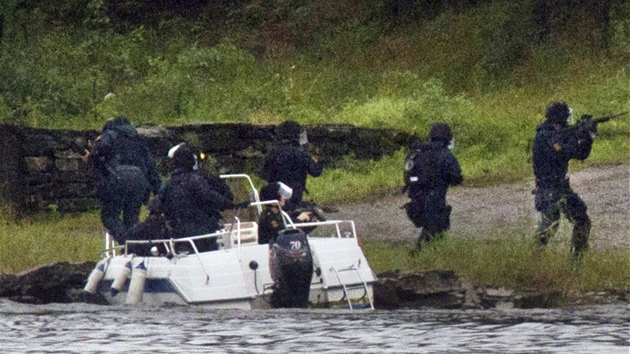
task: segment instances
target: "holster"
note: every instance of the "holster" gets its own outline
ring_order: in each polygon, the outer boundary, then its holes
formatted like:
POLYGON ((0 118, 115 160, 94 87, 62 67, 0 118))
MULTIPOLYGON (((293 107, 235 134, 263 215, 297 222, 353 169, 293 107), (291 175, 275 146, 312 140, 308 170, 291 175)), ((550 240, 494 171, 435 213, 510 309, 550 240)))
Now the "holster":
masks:
POLYGON ((534 195, 534 206, 537 211, 542 211, 546 209, 550 204, 557 202, 561 198, 562 194, 561 190, 550 188, 539 188, 532 191, 534 195))

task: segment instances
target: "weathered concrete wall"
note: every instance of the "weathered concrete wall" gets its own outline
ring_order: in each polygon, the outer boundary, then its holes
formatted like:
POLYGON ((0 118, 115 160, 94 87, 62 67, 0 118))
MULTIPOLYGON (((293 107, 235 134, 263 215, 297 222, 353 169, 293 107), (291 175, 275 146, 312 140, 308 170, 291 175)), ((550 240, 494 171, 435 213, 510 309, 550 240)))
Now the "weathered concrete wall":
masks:
MULTIPOLYGON (((89 141, 94 140, 100 132, 95 130, 82 131, 41 129, 6 125, 0 125, 0 146, 4 153, 3 162, 0 166, 0 204, 18 212, 31 212, 53 208, 61 212, 72 211, 84 211, 97 207, 92 180, 88 167, 80 159, 89 145, 89 141)), ((153 126, 138 127, 138 131, 146 140, 156 159, 161 173, 168 176, 166 154, 169 148, 178 143, 184 141, 199 147, 208 157, 207 166, 211 166, 214 173, 240 173, 255 174, 259 169, 263 159, 275 140, 275 126, 242 124, 201 124, 175 127, 153 126)), ((348 155, 358 159, 378 159, 384 155, 390 155, 404 147, 409 147, 416 137, 398 131, 361 128, 348 125, 307 126, 309 141, 331 164, 348 155)))

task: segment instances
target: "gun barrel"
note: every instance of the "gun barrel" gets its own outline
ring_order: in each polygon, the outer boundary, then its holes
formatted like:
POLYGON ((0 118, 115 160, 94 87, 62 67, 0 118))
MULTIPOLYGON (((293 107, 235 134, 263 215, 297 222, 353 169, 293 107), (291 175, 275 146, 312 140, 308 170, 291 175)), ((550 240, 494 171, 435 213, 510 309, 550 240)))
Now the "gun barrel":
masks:
POLYGON ((592 122, 597 123, 601 123, 606 122, 612 119, 622 116, 626 115, 630 112, 624 112, 622 113, 611 115, 600 117, 593 119, 592 122))

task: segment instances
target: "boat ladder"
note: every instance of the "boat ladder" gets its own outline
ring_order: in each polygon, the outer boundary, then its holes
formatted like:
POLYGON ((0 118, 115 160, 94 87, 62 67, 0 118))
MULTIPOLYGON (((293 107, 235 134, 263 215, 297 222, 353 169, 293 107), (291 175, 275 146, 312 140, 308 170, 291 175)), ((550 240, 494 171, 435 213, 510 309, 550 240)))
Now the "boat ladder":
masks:
POLYGON ((349 309, 353 310, 355 309, 366 308, 367 304, 363 305, 359 305, 358 302, 363 300, 367 297, 369 303, 369 307, 374 311, 374 306, 372 297, 369 291, 367 283, 363 279, 358 268, 354 264, 346 268, 338 269, 331 267, 330 270, 334 271, 335 274, 339 282, 343 288, 343 296, 341 300, 342 301, 346 299, 349 309), (360 281, 360 284, 351 285, 347 285, 341 278, 340 274, 345 272, 356 272, 360 281), (365 294, 356 300, 356 304, 354 306, 349 294, 349 290, 358 289, 363 288, 365 294))

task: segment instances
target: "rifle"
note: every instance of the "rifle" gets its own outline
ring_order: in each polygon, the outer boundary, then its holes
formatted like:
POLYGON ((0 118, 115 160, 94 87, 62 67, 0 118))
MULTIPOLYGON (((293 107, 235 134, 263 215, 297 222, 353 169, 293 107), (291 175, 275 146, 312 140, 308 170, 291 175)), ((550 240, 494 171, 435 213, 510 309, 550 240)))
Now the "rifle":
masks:
POLYGON ((320 165, 324 165, 328 163, 328 159, 322 155, 320 147, 310 142, 308 138, 307 132, 304 128, 301 133, 299 139, 299 143, 302 148, 310 157, 312 161, 320 165))
POLYGON ((603 123, 616 118, 629 114, 630 112, 626 111, 618 114, 609 115, 596 118, 592 118, 592 115, 583 114, 580 118, 572 128, 576 128, 592 126, 595 127, 600 123, 603 123))
POLYGON ((324 221, 327 219, 321 213, 335 213, 339 211, 338 209, 328 206, 321 206, 317 205, 314 201, 302 201, 296 210, 300 213, 305 212, 310 212, 312 216, 316 217, 320 221, 324 221))

